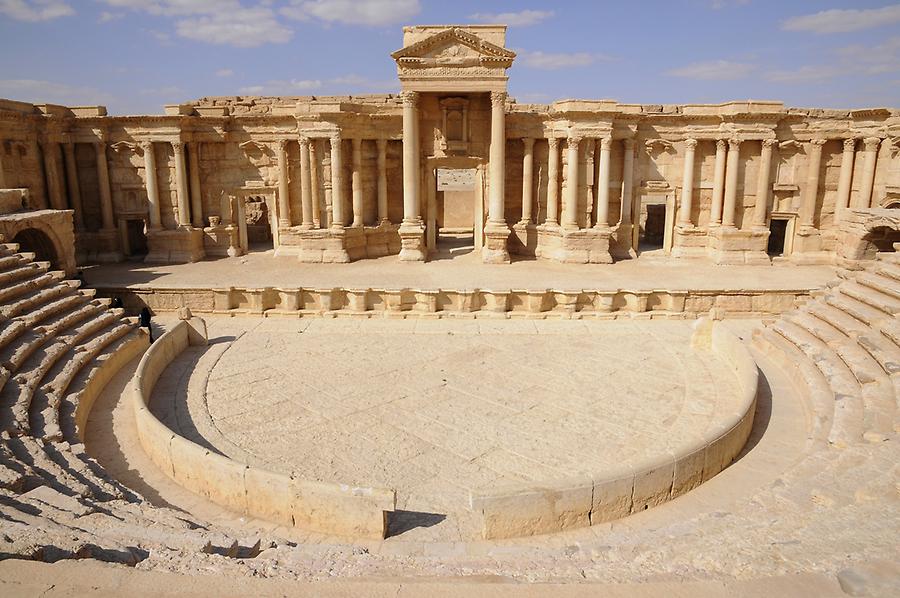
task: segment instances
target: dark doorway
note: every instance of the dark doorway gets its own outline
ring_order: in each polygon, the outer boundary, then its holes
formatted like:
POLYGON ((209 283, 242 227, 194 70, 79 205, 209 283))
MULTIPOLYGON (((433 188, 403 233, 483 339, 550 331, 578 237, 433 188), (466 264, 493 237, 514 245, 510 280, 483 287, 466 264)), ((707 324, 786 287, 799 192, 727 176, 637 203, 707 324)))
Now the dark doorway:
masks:
POLYGON ((639 246, 639 251, 648 251, 662 249, 664 243, 666 216, 666 205, 662 204, 649 204, 645 206, 646 208, 646 215, 644 224, 641 230, 639 246))
POLYGON ((129 254, 129 258, 138 258, 142 259, 148 252, 148 246, 145 228, 145 221, 142 219, 128 219, 126 222, 126 231, 129 254))
POLYGON ((436 221, 437 231, 437 252, 450 258, 474 252, 474 235, 475 169, 453 169, 437 168, 436 173, 437 189, 436 193, 437 209, 436 221))
POLYGON ((51 269, 60 269, 59 257, 52 241, 46 233, 36 229, 31 228, 20 231, 11 241, 20 245, 20 252, 30 252, 34 253, 36 257, 36 261, 46 261, 51 263, 51 269))
POLYGON ((272 235, 271 215, 267 198, 262 195, 247 196, 244 205, 244 210, 247 227, 247 234, 250 250, 259 251, 271 250, 274 246, 274 241, 272 235))
POLYGON ((769 229, 770 231, 767 248, 768 255, 774 257, 783 256, 785 252, 785 245, 788 221, 787 219, 783 219, 771 218, 769 229))

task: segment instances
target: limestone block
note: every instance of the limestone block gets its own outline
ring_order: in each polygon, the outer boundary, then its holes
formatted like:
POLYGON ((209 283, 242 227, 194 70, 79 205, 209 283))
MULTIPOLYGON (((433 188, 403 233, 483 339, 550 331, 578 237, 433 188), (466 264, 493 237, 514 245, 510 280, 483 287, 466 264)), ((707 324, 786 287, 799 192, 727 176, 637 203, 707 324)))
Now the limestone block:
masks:
POLYGON ((602 479, 594 479, 594 485, 590 521, 592 525, 625 517, 632 512, 632 501, 634 485, 634 473, 630 466, 617 471, 607 471, 602 479))
POLYGON ((752 310, 752 298, 748 295, 730 295, 720 294, 715 299, 715 306, 724 309, 728 312, 748 312, 752 310))
POLYGON ((672 499, 679 496, 699 486, 703 481, 703 477, 707 448, 705 444, 700 446, 695 450, 685 455, 676 458, 671 494, 672 499))
POLYGON ((675 461, 669 456, 663 462, 658 455, 654 460, 634 466, 634 487, 632 501, 632 512, 638 512, 663 503, 670 499, 675 470, 675 461))
POLYGON ((292 481, 289 476, 273 473, 260 468, 248 467, 244 473, 244 483, 246 491, 246 512, 262 519, 288 526, 294 526, 293 514, 292 481))
POLYGON ((370 488, 351 487, 346 485, 330 484, 292 479, 291 487, 292 515, 296 526, 325 533, 373 539, 383 538, 386 532, 386 513, 395 509, 395 497, 393 491, 370 488))
MULTIPOLYGON (((248 505, 245 486, 245 473, 247 469, 247 465, 207 450, 195 444, 194 446, 199 454, 203 472, 202 481, 204 489, 202 493, 213 501, 235 512, 257 515, 248 509, 248 505)), ((175 464, 176 475, 181 464, 175 464)))

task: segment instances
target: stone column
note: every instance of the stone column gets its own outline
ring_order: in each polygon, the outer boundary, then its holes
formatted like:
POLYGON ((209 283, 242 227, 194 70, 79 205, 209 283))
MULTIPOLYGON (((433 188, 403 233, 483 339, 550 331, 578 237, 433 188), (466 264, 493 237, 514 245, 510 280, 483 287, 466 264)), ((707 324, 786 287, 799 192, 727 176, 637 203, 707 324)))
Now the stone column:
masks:
POLYGON ((609 208, 610 170, 612 141, 612 137, 603 137, 600 142, 599 171, 599 178, 597 184, 597 199, 596 222, 595 226, 598 228, 609 228, 609 208))
POLYGON ((863 140, 864 144, 864 158, 863 169, 859 193, 858 207, 865 208, 871 207, 872 195, 877 163, 877 157, 878 149, 881 139, 877 137, 868 137, 863 140))
POLYGON ((695 149, 697 145, 697 140, 690 138, 685 141, 685 148, 683 172, 682 189, 681 208, 678 221, 679 226, 686 228, 691 227, 692 223, 691 219, 693 190, 694 167, 695 159, 695 149))
POLYGON ((631 137, 624 140, 624 152, 622 186, 621 199, 622 197, 621 215, 620 220, 622 225, 628 226, 632 225, 633 192, 634 148, 635 143, 631 137))
POLYGON ((66 209, 66 205, 59 165, 59 147, 57 142, 47 141, 42 144, 42 149, 44 160, 44 164, 47 181, 48 195, 51 208, 57 210, 62 210, 66 209))
POLYGON ((578 167, 579 153, 579 146, 581 141, 581 137, 576 135, 570 135, 567 140, 567 170, 566 195, 563 207, 562 225, 567 228, 578 228, 577 219, 578 181, 579 171, 578 167))
POLYGON ((280 228, 286 228, 291 226, 292 222, 290 210, 289 181, 287 146, 288 142, 286 139, 280 139, 278 143, 277 161, 278 169, 278 224, 280 228))
POLYGON ((3 162, 5 154, 5 145, 2 139, 0 139, 0 189, 6 189, 7 187, 6 177, 3 162))
POLYGON ((854 164, 856 140, 855 138, 851 138, 843 140, 843 151, 838 184, 835 209, 835 216, 836 220, 840 219, 841 210, 848 207, 851 193, 853 169, 854 164))
POLYGON ((179 141, 177 142, 171 142, 174 152, 176 177, 176 190, 178 214, 177 225, 186 227, 190 227, 190 214, 188 188, 184 151, 185 144, 179 141))
POLYGON ((778 141, 774 139, 766 139, 761 142, 761 161, 758 174, 756 190, 756 201, 753 214, 753 226, 759 228, 765 228, 768 209, 769 200, 771 193, 771 183, 770 185, 773 148, 778 141))
POLYGON ((402 120, 403 128, 403 189, 404 211, 403 223, 418 225, 422 222, 418 207, 419 177, 418 122, 418 113, 417 108, 419 97, 418 92, 401 92, 403 107, 403 116, 402 120))
POLYGON ((102 229, 106 231, 111 231, 115 230, 111 190, 109 176, 105 142, 94 142, 97 168, 102 220, 102 229))
POLYGON ((318 144, 316 139, 310 139, 308 148, 309 154, 309 174, 311 197, 312 210, 311 215, 313 222, 313 226, 323 227, 327 217, 322 206, 322 202, 319 191, 318 152, 318 144))
POLYGON ((193 226, 197 228, 203 228, 203 216, 201 186, 199 160, 199 142, 192 142, 188 144, 188 149, 190 180, 190 187, 192 222, 193 226))
POLYGON ((821 139, 814 139, 807 146, 808 155, 807 174, 806 183, 804 187, 799 217, 799 223, 801 228, 813 228, 816 204, 818 194, 820 165, 821 167, 822 147, 827 140, 821 139))
MULTIPOLYGON (((70 142, 65 142, 63 146, 70 206, 74 211, 74 221, 75 229, 79 231, 84 229, 83 209, 76 160, 74 143, 70 142)), ((0 148, 0 153, 2 153, 2 148, 0 148)))
POLYGON ((339 133, 335 133, 330 137, 331 157, 331 174, 332 196, 332 227, 341 228, 344 226, 344 206, 342 178, 342 165, 341 146, 342 140, 339 133))
POLYGON ((523 162, 522 203, 522 218, 520 223, 526 225, 532 223, 533 203, 533 154, 534 138, 523 138, 524 152, 523 162))
POLYGON ((352 205, 353 215, 351 227, 363 227, 363 201, 361 172, 362 166, 361 139, 355 138, 352 141, 352 176, 351 180, 352 186, 352 205))
POLYGON ((300 157, 301 214, 301 228, 308 230, 313 227, 313 209, 312 205, 310 157, 310 140, 306 137, 300 137, 299 141, 300 157))
POLYGON ((490 192, 488 223, 496 225, 505 225, 505 219, 504 207, 505 203, 505 105, 507 94, 503 92, 491 92, 491 138, 489 155, 490 167, 490 173, 489 194, 490 192))
POLYGON ((724 205, 722 217, 722 225, 726 227, 734 227, 736 220, 737 194, 738 188, 739 161, 740 139, 733 138, 728 140, 728 148, 726 172, 724 205))
POLYGON ((387 183, 386 164, 386 159, 387 139, 376 139, 377 155, 377 203, 378 221, 379 225, 389 224, 388 211, 387 183))
POLYGON ((721 224, 722 216, 722 206, 723 200, 726 165, 726 154, 727 142, 721 139, 716 141, 716 152, 711 210, 709 222, 710 225, 717 225, 721 224))
POLYGON ((549 149, 548 162, 548 179, 547 200, 546 223, 556 225, 559 220, 559 165, 560 161, 559 144, 559 139, 551 136, 548 140, 549 149))
POLYGON ((143 152, 148 203, 148 209, 149 229, 158 231, 161 227, 160 204, 157 176, 156 160, 152 141, 142 141, 141 146, 143 152))

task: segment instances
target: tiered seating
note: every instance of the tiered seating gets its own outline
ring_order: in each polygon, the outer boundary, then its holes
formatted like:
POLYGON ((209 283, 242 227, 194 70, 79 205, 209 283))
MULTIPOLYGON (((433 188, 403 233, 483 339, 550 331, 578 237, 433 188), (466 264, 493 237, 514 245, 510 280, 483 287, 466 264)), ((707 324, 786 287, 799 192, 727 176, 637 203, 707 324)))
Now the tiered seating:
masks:
POLYGON ((780 362, 793 364, 810 390, 819 420, 814 440, 823 440, 834 446, 845 447, 864 441, 881 442, 897 432, 897 399, 900 395, 900 332, 900 262, 894 253, 881 254, 869 269, 860 273, 844 273, 842 280, 814 301, 772 323, 756 334, 757 347, 776 354, 780 362))
POLYGON ((108 301, 94 299, 94 293, 80 290, 78 282, 63 280, 62 273, 48 271, 49 263, 35 263, 31 254, 19 253, 16 245, 0 243, 0 533, 0 557, 55 559, 85 556, 134 564, 146 556, 148 547, 234 554, 238 547, 234 541, 204 529, 203 524, 188 520, 183 514, 151 506, 142 497, 110 477, 86 454, 74 422, 82 393, 100 366, 128 344, 141 341, 135 320, 123 317, 122 309, 110 309, 108 301))

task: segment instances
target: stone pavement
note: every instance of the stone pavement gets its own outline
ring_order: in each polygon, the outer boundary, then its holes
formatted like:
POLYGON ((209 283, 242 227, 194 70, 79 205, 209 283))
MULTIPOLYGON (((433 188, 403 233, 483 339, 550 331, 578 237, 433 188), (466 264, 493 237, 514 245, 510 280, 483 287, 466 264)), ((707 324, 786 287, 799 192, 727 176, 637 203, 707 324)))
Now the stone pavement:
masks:
POLYGON ((681 322, 386 320, 275 320, 208 317, 211 346, 207 351, 191 349, 175 361, 159 381, 150 406, 175 431, 241 461, 308 479, 396 489, 402 529, 417 539, 470 540, 480 531, 467 507, 470 492, 515 482, 548 482, 609 471, 624 463, 643 463, 668 453, 685 452, 722 418, 738 409, 739 393, 733 372, 713 355, 690 349, 691 323, 681 322), (197 367, 206 352, 212 368, 197 367))

